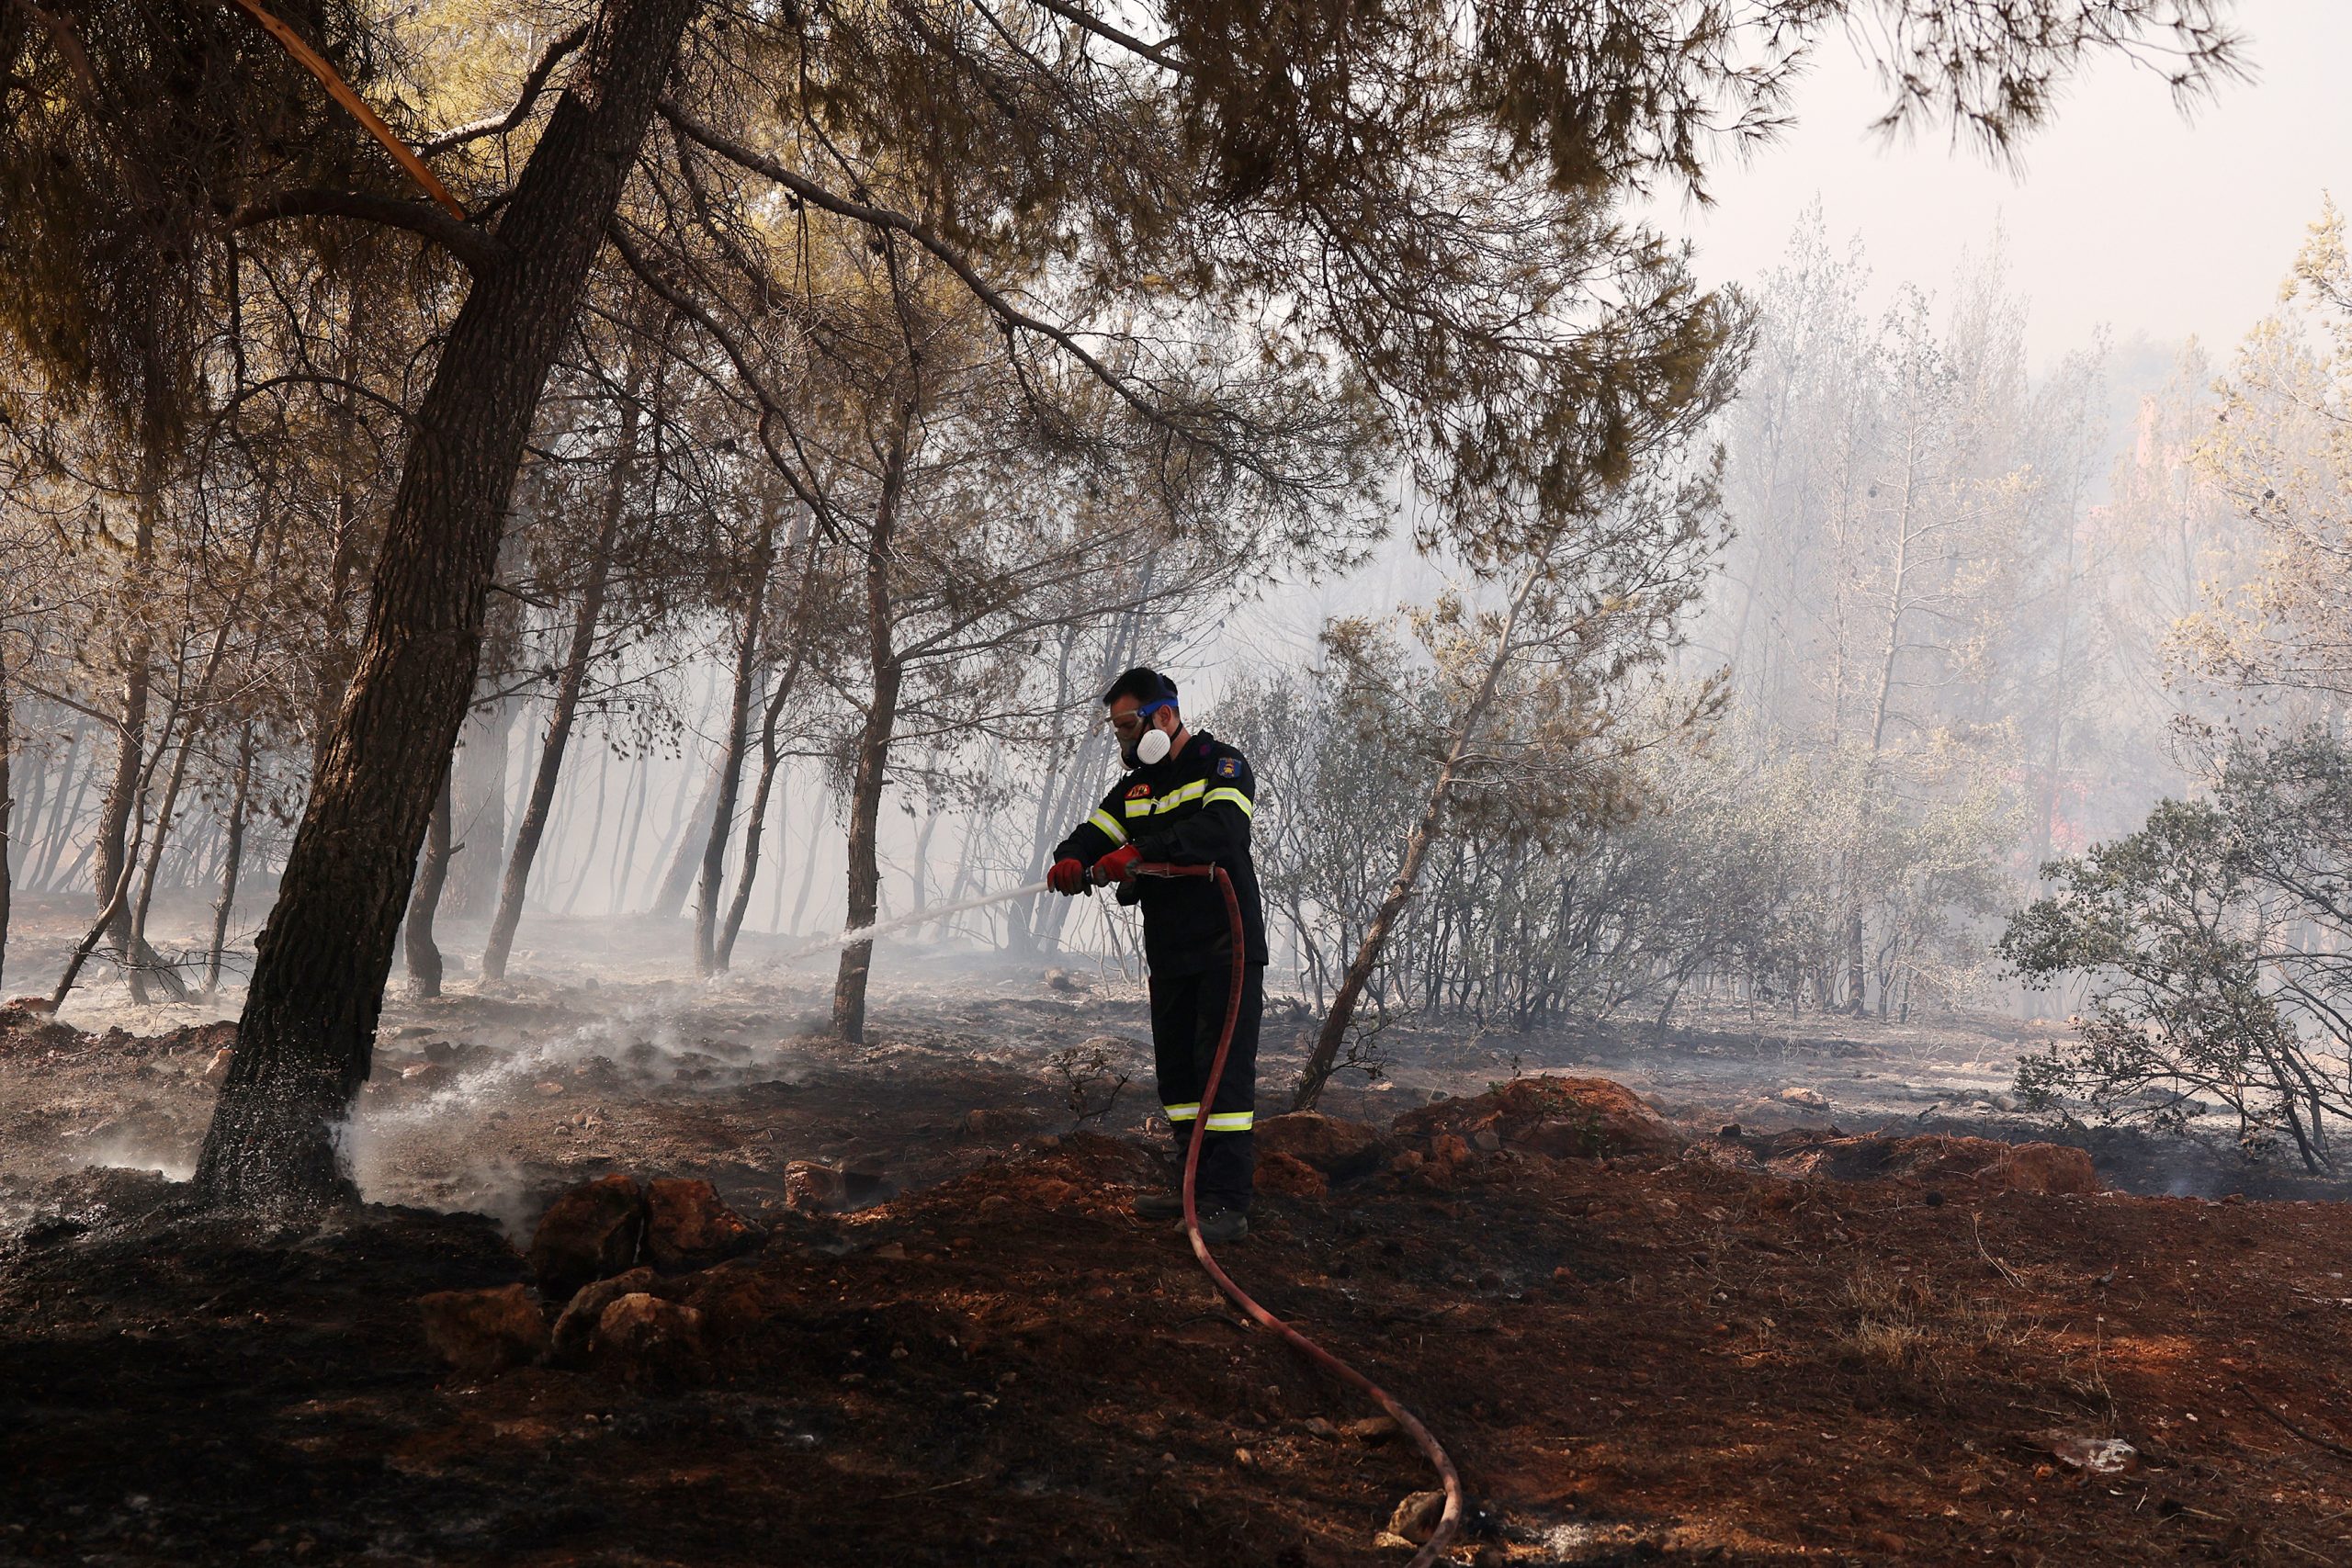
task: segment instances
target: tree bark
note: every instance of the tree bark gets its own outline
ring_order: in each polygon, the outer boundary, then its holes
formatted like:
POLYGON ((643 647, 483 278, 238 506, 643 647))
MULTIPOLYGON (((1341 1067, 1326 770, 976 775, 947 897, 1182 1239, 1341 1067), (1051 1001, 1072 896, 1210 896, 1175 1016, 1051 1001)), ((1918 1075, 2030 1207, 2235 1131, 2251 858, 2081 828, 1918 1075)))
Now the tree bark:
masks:
POLYGON ((452 791, 446 778, 428 823, 426 843, 406 913, 404 944, 406 967, 417 997, 439 998, 444 976, 444 962, 432 930, 451 856, 452 791))
POLYGON ((221 890, 214 907, 214 923, 208 955, 204 994, 208 998, 218 994, 227 933, 232 916, 240 876, 254 750, 253 726, 249 722, 242 731, 224 851, 221 890))
POLYGON ((503 980, 533 866, 548 821, 594 648, 595 632, 606 594, 614 548, 633 472, 640 411, 634 395, 623 399, 619 443, 608 477, 600 522, 563 666, 559 672, 548 724, 531 789, 507 863, 499 905, 487 935, 481 962, 484 981, 503 980))
MULTIPOLYGON (((847 930, 854 931, 875 922, 879 886, 876 837, 888 755, 904 672, 894 645, 889 569, 906 471, 913 411, 910 403, 904 408, 888 446, 874 530, 865 553, 865 580, 872 691, 857 744, 847 843, 847 930)), ((843 949, 837 975, 832 1024, 844 1043, 863 1043, 873 944, 869 940, 843 949)))
POLYGON ((500 231, 500 258, 479 273, 451 330, 418 415, 373 583, 368 635, 281 877, 279 897, 261 937, 234 1056, 198 1164, 197 1186, 211 1201, 293 1211, 356 1199, 336 1134, 368 1073, 392 951, 432 808, 440 793, 469 698, 504 513, 543 383, 577 307, 695 0, 610 0, 517 185, 500 231))
POLYGON ((718 955, 719 904, 724 889, 724 862, 739 795, 752 687, 756 680, 766 594, 775 543, 775 508, 763 504, 733 673, 727 729, 718 778, 718 792, 703 850, 695 937, 697 975, 707 976, 722 966, 718 955))

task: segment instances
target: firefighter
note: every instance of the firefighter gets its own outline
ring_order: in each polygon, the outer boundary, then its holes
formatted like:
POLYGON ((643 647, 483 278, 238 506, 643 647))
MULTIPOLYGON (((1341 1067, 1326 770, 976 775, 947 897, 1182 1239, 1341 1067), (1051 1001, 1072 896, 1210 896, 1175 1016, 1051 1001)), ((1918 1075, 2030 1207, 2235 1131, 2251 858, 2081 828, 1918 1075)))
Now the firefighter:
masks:
MULTIPOLYGON (((1201 1234, 1214 1243, 1245 1237, 1254 1165, 1253 1106, 1266 950, 1261 900, 1250 850, 1255 779, 1238 750, 1183 724, 1175 684, 1155 670, 1139 667, 1123 673, 1102 696, 1129 770, 1092 813, 1055 849, 1049 885, 1064 896, 1087 891, 1095 881, 1117 884, 1119 902, 1142 906, 1157 1080, 1162 1105, 1175 1137, 1179 1169, 1197 1116, 1207 1115, 1195 1194, 1201 1234), (1226 1065, 1213 1104, 1200 1103, 1226 1015, 1232 977, 1232 930, 1223 895, 1210 878, 1137 878, 1131 868, 1144 862, 1221 865, 1227 872, 1242 911, 1243 992, 1226 1065)), ((1182 1200, 1177 1191, 1150 1191, 1135 1199, 1133 1212, 1148 1219, 1181 1218, 1182 1200)))

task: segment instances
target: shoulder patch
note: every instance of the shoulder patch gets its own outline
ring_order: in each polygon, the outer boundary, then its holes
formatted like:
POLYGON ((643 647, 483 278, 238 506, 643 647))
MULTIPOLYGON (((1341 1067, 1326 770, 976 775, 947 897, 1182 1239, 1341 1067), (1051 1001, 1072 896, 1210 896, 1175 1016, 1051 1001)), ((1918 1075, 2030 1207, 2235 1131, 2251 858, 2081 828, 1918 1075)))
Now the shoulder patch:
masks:
POLYGON ((1218 776, 1227 778, 1237 778, 1239 773, 1239 763, 1237 758, 1227 757, 1218 760, 1216 770, 1218 776))
POLYGON ((1151 795, 1152 790, 1150 784, 1139 783, 1132 786, 1126 791, 1125 798, 1129 799, 1148 798, 1151 795))

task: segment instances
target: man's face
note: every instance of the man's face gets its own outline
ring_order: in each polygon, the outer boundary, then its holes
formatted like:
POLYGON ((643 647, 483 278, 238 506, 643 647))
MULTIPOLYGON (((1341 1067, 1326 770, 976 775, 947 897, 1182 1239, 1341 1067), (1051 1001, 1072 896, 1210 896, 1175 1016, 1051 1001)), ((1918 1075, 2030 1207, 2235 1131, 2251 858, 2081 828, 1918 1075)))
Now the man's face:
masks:
POLYGON ((1158 728, 1172 734, 1178 723, 1173 708, 1162 705, 1148 716, 1142 712, 1145 705, 1133 695, 1123 694, 1112 700, 1108 709, 1110 722, 1117 737, 1122 755, 1131 766, 1136 762, 1136 745, 1147 728, 1158 728))

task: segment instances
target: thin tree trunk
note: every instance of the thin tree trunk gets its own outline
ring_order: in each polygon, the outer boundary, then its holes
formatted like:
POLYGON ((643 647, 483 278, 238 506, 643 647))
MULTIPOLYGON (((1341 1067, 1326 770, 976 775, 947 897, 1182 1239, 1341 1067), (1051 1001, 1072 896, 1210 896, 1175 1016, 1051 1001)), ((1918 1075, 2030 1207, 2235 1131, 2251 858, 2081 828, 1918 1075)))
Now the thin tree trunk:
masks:
POLYGON ((440 793, 469 697, 505 508, 544 380, 578 306, 695 0, 611 0, 526 164, 499 228, 500 255, 483 265, 452 326, 416 420, 372 588, 368 635, 289 852, 276 905, 262 936, 233 1058, 198 1163, 197 1186, 211 1201, 300 1209, 356 1198, 334 1133, 368 1073, 385 981, 429 817, 440 793))
POLYGON ((48 820, 42 827, 37 847, 43 860, 38 874, 28 866, 27 885, 40 891, 50 892, 57 888, 57 874, 74 824, 78 819, 96 762, 94 757, 85 759, 84 742, 88 735, 87 720, 77 715, 63 762, 64 771, 51 800, 48 820))
MULTIPOLYGON (((889 570, 907 465, 913 406, 904 406, 888 452, 874 531, 865 554, 865 579, 869 663, 874 682, 859 739, 851 798, 847 846, 847 930, 855 930, 875 922, 880 880, 876 855, 879 809, 904 671, 894 648, 889 570)), ((845 1043, 863 1043, 873 945, 869 940, 843 949, 837 975, 833 1013, 834 1031, 845 1043)))
POLYGON ((426 843, 407 908, 404 931, 404 953, 407 971, 416 996, 428 998, 441 996, 445 964, 432 930, 451 856, 453 802, 451 786, 446 778, 428 822, 426 843))
POLYGON ((168 840, 200 716, 201 693, 195 703, 180 705, 187 716, 187 726, 153 823, 153 831, 146 847, 146 862, 132 910, 129 929, 129 974, 150 976, 175 1000, 186 1000, 188 988, 176 971, 165 964, 146 939, 147 921, 164 848, 168 840))
POLYGON ((673 824, 657 856, 657 864, 666 860, 667 869, 646 912, 666 920, 679 918, 701 863, 700 853, 716 806, 720 778, 716 760, 690 814, 673 824))
MULTIPOLYGON (((732 951, 743 922, 759 867, 766 814, 780 756, 777 729, 781 714, 792 696, 802 666, 808 640, 804 621, 813 558, 814 529, 809 530, 802 557, 802 584, 791 626, 792 646, 791 657, 769 697, 763 715, 761 736, 761 768, 746 822, 743 851, 734 896, 720 934, 716 955, 717 969, 725 973, 730 965, 732 951)), ((778 910, 781 907, 782 878, 777 879, 778 910)))
POLYGON ((254 750, 254 727, 249 721, 241 731, 238 762, 228 821, 220 893, 214 906, 214 923, 208 955, 204 995, 209 998, 218 994, 227 932, 232 920, 240 875, 254 750))
POLYGON ((773 562, 775 522, 775 507, 763 504, 746 596, 745 613, 734 665, 726 737, 719 764, 718 795, 703 850, 695 936, 696 973, 706 976, 724 967, 718 954, 720 899, 723 894, 725 857, 738 801, 752 687, 756 682, 767 586, 773 562))
POLYGON ((598 534, 589 561, 566 658, 558 676, 549 719, 531 789, 507 863, 498 908, 488 932, 481 959, 482 979, 503 980, 533 866, 548 821, 594 644, 594 635, 605 598, 614 548, 634 468, 639 414, 633 378, 630 394, 623 399, 619 443, 608 475, 598 534))
MULTIPOLYGON (((50 769, 43 756, 36 761, 30 773, 31 786, 28 797, 17 811, 11 811, 12 818, 20 819, 26 830, 23 835, 24 851, 15 863, 0 862, 0 874, 13 874, 17 882, 25 882, 31 868, 34 845, 33 831, 40 821, 49 798, 50 769)), ((5 670, 0 670, 0 702, 6 702, 5 670)), ((0 799, 6 799, 5 788, 0 788, 0 799)), ((6 723, 6 716, 0 716, 0 723, 6 723)))
POLYGON ((596 794, 590 829, 582 854, 582 862, 581 869, 565 897, 560 912, 567 918, 571 914, 586 884, 590 880, 605 816, 609 770, 605 757, 599 757, 596 763, 596 794))
POLYGON ((609 874, 608 915, 619 916, 628 908, 627 896, 633 878, 636 849, 650 793, 650 756, 641 747, 636 758, 631 779, 624 793, 623 812, 626 826, 622 833, 616 834, 615 857, 609 874))
MULTIPOLYGON (((51 998, 50 1011, 53 1014, 61 1009, 78 981, 78 975, 101 940, 116 927, 127 910, 136 866, 136 852, 144 829, 143 815, 137 824, 137 830, 128 838, 118 876, 93 922, 70 954, 68 963, 51 998)), ((161 761, 161 747, 148 758, 131 784, 133 798, 143 798, 153 781, 153 769, 161 761)))
POLYGON ((828 814, 820 803, 818 818, 812 827, 804 853, 802 876, 797 892, 789 926, 789 933, 796 938, 799 935, 806 911, 812 895, 819 858, 818 850, 819 828, 828 814))
MULTIPOLYGON (((483 917, 495 909, 507 842, 506 783, 514 716, 513 698, 499 697, 469 713, 461 733, 463 740, 454 762, 452 839, 464 847, 456 852, 445 895, 451 917, 463 919, 483 917)), ((496 647, 496 639, 486 637, 487 646, 496 647)))
MULTIPOLYGON (((731 953, 744 920, 759 868, 768 805, 780 758, 778 726, 781 715, 796 690, 808 645, 807 619, 814 574, 816 535, 812 519, 799 525, 798 552, 800 581, 789 626, 791 655, 772 693, 763 714, 761 739, 761 770, 746 827, 744 849, 735 895, 722 930, 717 955, 718 967, 723 973, 731 964, 731 953)), ((772 925, 781 925, 783 881, 777 878, 772 925)))
POLYGON ((123 954, 134 999, 142 1003, 148 998, 130 945, 128 899, 112 896, 119 886, 127 889, 130 872, 128 832, 141 766, 151 694, 148 644, 143 637, 133 642, 126 672, 115 768, 102 802, 95 845, 95 892, 101 902, 113 909, 108 933, 123 954))
POLYGON ((1333 998, 1331 1006, 1294 1093, 1293 1111, 1310 1111, 1338 1064, 1340 1051, 1363 993, 1372 979, 1388 935, 1414 892, 1428 850, 1437 838, 1450 794, 1464 759, 1492 705, 1502 674, 1515 650, 1516 632, 1526 601, 1542 571, 1532 569, 1515 594, 1481 684, 1464 712, 1443 762, 1407 843, 1404 860, 1361 941, 1333 998))
MULTIPOLYGON (((5 976, 11 907, 11 825, 14 810, 11 778, 12 723, 13 695, 8 681, 4 657, 0 657, 0 976, 5 976)), ((0 656, 5 656, 5 649, 0 647, 0 656)))

